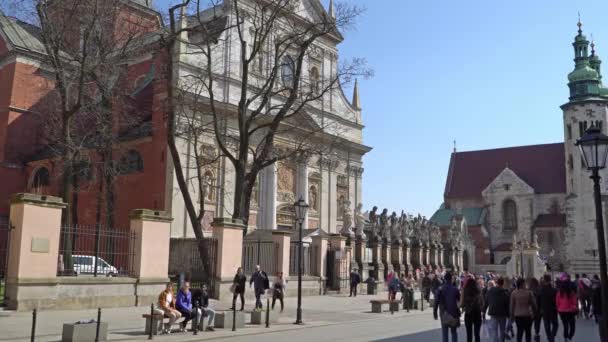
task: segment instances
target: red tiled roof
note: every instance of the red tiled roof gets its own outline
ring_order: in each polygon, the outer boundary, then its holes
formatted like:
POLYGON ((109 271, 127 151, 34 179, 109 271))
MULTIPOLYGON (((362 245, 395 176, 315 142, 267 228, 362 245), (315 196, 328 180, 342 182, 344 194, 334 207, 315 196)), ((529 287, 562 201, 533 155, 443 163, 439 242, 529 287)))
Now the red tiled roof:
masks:
POLYGON ((563 143, 535 145, 485 150, 452 153, 444 195, 445 198, 480 198, 482 192, 507 166, 538 193, 566 193, 566 177, 564 147, 563 143))
POLYGON ((512 244, 510 243, 503 243, 494 248, 494 251, 510 251, 513 249, 511 248, 512 244))
POLYGON ((566 227, 566 214, 539 214, 535 221, 534 227, 566 227))

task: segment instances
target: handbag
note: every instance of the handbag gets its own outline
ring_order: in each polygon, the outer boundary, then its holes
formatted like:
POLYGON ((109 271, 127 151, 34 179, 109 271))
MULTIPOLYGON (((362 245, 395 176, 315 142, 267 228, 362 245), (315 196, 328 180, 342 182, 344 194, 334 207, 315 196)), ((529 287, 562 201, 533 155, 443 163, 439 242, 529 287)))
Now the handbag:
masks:
POLYGON ((237 284, 235 283, 233 283, 230 288, 230 292, 233 293, 235 293, 237 284))
POLYGON ((442 311, 444 312, 441 315, 441 319, 442 323, 450 327, 454 328, 460 326, 460 319, 456 318, 446 311, 442 311))

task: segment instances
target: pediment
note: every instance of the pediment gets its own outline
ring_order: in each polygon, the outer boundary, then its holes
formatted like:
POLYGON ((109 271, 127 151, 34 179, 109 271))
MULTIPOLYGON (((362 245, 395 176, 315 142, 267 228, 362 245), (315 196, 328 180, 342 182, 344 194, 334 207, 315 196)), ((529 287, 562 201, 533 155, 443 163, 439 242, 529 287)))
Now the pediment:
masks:
POLYGON ((484 197, 493 193, 501 191, 516 195, 533 194, 535 193, 534 188, 533 188, 521 178, 512 170, 508 167, 505 167, 505 169, 481 192, 484 197))

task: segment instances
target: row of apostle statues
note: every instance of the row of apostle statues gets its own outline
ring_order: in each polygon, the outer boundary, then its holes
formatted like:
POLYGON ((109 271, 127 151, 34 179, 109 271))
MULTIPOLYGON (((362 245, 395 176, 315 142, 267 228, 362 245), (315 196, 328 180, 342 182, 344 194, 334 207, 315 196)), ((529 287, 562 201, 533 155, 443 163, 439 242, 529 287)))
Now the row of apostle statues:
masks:
MULTIPOLYGON (((369 234, 370 239, 386 241, 394 241, 398 242, 409 243, 413 240, 423 244, 436 244, 441 243, 442 239, 441 231, 438 225, 428 220, 422 215, 415 216, 406 213, 402 210, 400 215, 393 211, 389 216, 388 209, 383 209, 381 213, 378 213, 378 207, 375 205, 369 213, 363 213, 363 206, 360 202, 356 207, 354 211, 350 209, 350 201, 345 201, 344 203, 342 220, 343 224, 340 234, 350 238, 367 239, 369 234)), ((449 229, 447 237, 452 241, 462 239, 461 233, 459 229, 449 229)))

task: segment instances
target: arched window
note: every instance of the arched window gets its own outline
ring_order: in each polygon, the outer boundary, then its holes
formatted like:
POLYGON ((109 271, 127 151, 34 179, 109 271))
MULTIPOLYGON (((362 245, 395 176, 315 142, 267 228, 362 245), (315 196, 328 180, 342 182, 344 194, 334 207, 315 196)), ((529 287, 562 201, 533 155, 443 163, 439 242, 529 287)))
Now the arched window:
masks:
POLYGON ((46 167, 42 167, 38 169, 37 169, 32 179, 31 186, 31 190, 37 193, 45 187, 46 187, 50 185, 50 175, 48 170, 46 167))
POLYGON ((504 257, 501 261, 500 264, 505 265, 511 260, 511 256, 506 256, 508 257, 504 257))
POLYGON ((288 55, 282 58, 281 73, 282 81, 285 87, 292 88, 294 84, 295 64, 293 58, 288 55))
POLYGON ((320 90, 320 75, 319 71, 317 67, 312 67, 310 71, 310 80, 311 92, 316 95, 319 94, 320 90))
POLYGON ((517 230, 517 212, 516 203, 512 200, 508 199, 503 202, 503 230, 517 230))
POLYGON ((129 150, 126 155, 122 157, 120 161, 118 170, 120 174, 129 174, 143 171, 143 160, 141 157, 140 153, 134 150, 129 150))

